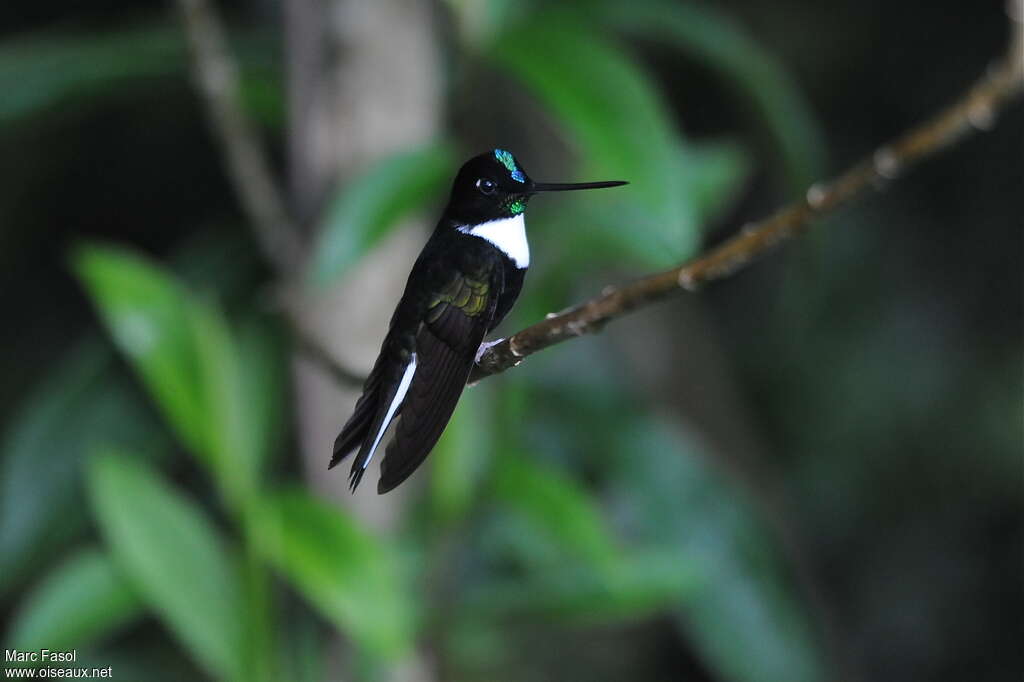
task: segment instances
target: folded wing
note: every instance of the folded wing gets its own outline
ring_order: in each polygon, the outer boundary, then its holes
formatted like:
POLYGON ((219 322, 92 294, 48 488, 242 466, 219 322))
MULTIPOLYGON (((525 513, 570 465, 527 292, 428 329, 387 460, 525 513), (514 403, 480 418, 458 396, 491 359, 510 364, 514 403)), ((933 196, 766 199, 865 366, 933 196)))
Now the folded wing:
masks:
POLYGON ((378 493, 384 493, 399 485, 421 464, 437 441, 451 417, 471 371, 477 350, 495 314, 497 295, 501 288, 501 263, 493 262, 470 274, 456 270, 435 296, 429 301, 423 322, 417 334, 415 346, 416 368, 400 408, 401 417, 396 428, 395 436, 382 461, 378 493))

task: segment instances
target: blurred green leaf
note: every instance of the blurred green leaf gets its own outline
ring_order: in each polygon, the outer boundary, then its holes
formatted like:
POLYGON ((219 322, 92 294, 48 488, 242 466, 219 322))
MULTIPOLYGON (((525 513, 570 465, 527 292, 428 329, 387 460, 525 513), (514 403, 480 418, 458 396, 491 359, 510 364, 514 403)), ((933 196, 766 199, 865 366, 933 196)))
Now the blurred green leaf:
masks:
POLYGON ((226 321, 218 309, 208 303, 190 302, 189 306, 191 327, 194 333, 192 340, 200 367, 201 404, 207 406, 204 418, 205 441, 209 456, 215 464, 217 477, 231 502, 237 505, 250 502, 257 489, 259 464, 257 445, 260 440, 259 426, 250 422, 248 418, 254 415, 246 404, 249 399, 238 362, 238 354, 226 321))
MULTIPOLYGON (((171 444, 167 431, 134 385, 115 362, 107 344, 91 334, 49 370, 44 380, 31 391, 6 426, 0 453, 0 556, 0 593, 17 589, 26 576, 85 527, 85 517, 73 512, 85 502, 78 486, 83 457, 98 445, 112 446, 153 457, 167 453, 171 444)), ((239 342, 245 381, 246 408, 254 410, 249 422, 263 428, 268 437, 256 437, 257 462, 279 441, 283 415, 276 406, 281 398, 282 368, 273 365, 280 360, 269 347, 270 325, 250 325, 239 342)), ((178 259, 197 281, 220 290, 252 289, 239 280, 239 254, 245 251, 236 238, 226 239, 222 233, 206 234, 178 259)), ((251 272, 256 259, 244 256, 242 269, 251 272)))
POLYGON ((43 381, 34 387, 8 422, 0 449, 0 560, 0 593, 16 590, 39 567, 85 528, 87 518, 78 512, 85 501, 79 487, 82 464, 87 453, 100 444, 116 444, 154 458, 167 453, 170 443, 167 433, 128 378, 114 366, 112 354, 98 337, 88 336, 48 371, 43 381))
POLYGON ((296 682, 320 682, 328 678, 325 659, 328 649, 326 642, 328 635, 318 618, 303 603, 296 601, 293 604, 295 613, 284 614, 280 615, 279 636, 281 643, 281 652, 279 657, 282 662, 283 679, 296 682))
POLYGON ((267 414, 280 408, 280 396, 260 392, 281 390, 272 377, 276 370, 268 363, 273 361, 250 340, 245 360, 254 363, 242 369, 240 362, 241 350, 219 308, 187 291, 170 273, 129 250, 106 246, 85 246, 76 252, 74 262, 76 271, 90 293, 119 349, 126 355, 184 443, 210 467, 227 499, 234 505, 250 501, 258 486, 260 470, 273 442, 272 431, 280 416, 267 414))
POLYGON ((106 553, 95 547, 76 553, 55 569, 25 597, 10 627, 7 643, 8 647, 22 650, 57 649, 74 649, 92 644, 138 618, 143 612, 143 604, 106 553))
POLYGON ((701 224, 705 227, 727 209, 740 193, 742 184, 750 174, 751 164, 749 156, 743 148, 731 141, 715 141, 696 144, 691 147, 690 154, 692 161, 686 172, 691 178, 690 185, 700 216, 701 224))
POLYGON ((271 320, 255 317, 250 317, 242 320, 238 326, 235 345, 238 356, 237 367, 245 369, 239 373, 244 423, 247 432, 251 434, 249 446, 252 460, 257 473, 267 467, 272 454, 279 451, 283 442, 289 411, 287 398, 289 386, 284 343, 278 329, 271 320))
POLYGON ((616 448, 629 453, 610 474, 631 533, 648 543, 655 543, 684 553, 698 585, 678 608, 679 619, 707 663, 723 678, 740 682, 811 681, 825 679, 822 659, 810 620, 791 583, 786 580, 776 540, 738 486, 727 481, 707 464, 703 455, 678 438, 657 420, 640 418, 619 423, 616 448))
POLYGON ((521 80, 546 106, 572 138, 589 172, 599 179, 626 179, 631 186, 610 192, 595 192, 579 199, 580 205, 588 208, 592 221, 576 228, 587 230, 587 242, 595 241, 594 227, 602 227, 603 237, 620 257, 624 253, 649 264, 664 265, 691 254, 698 245, 697 212, 688 188, 684 186, 683 166, 689 159, 682 138, 673 128, 670 114, 654 85, 620 49, 583 27, 577 15, 552 12, 536 15, 533 20, 501 36, 490 53, 495 62, 521 80))
POLYGON ((590 6, 591 17, 602 17, 610 26, 628 31, 642 39, 663 41, 700 60, 732 84, 744 101, 745 109, 754 112, 776 143, 790 187, 801 192, 820 178, 824 168, 824 139, 817 121, 800 89, 789 74, 773 55, 763 49, 729 18, 708 5, 660 2, 637 2, 625 3, 607 0, 590 6))
POLYGON ((114 558, 139 594, 201 665, 217 678, 234 680, 242 669, 241 650, 242 609, 237 575, 219 534, 196 505, 172 488, 140 460, 120 455, 104 454, 95 457, 89 467, 88 484, 93 511, 114 558))
POLYGON ((488 584, 477 589, 467 596, 465 617, 476 618, 489 614, 493 617, 526 616, 552 618, 575 624, 607 623, 640 618, 671 609, 696 588, 692 566, 680 551, 631 550, 600 571, 587 564, 567 564, 559 566, 557 570, 537 571, 524 578, 488 584))
POLYGON ((407 653, 412 644, 414 629, 412 599, 398 571, 397 558, 383 545, 335 508, 296 489, 270 497, 257 512, 258 548, 268 561, 293 583, 311 604, 351 637, 367 654, 384 659, 393 659, 407 653))
POLYGON ((112 679, 117 681, 174 682, 208 680, 209 676, 189 658, 183 649, 169 644, 166 637, 150 636, 144 630, 137 635, 125 640, 118 638, 108 643, 96 647, 78 651, 75 667, 98 668, 112 667, 112 679))
POLYGON ((495 499, 529 519, 529 525, 521 526, 505 518, 501 523, 515 546, 516 555, 532 564, 526 575, 510 581, 503 579, 479 585, 468 598, 469 615, 491 612, 492 616, 541 615, 576 622, 608 622, 641 616, 671 608, 693 584, 693 570, 681 553, 675 550, 619 548, 595 500, 571 480, 535 464, 528 457, 504 455, 500 461, 495 478, 495 499), (545 538, 552 550, 535 546, 539 538, 545 538))
POLYGON ((562 549, 591 564, 598 569, 612 565, 616 559, 617 551, 599 511, 585 492, 569 479, 536 465, 526 456, 506 456, 501 458, 495 480, 495 495, 508 506, 524 514, 531 520, 537 531, 552 538, 562 549))
MULTIPOLYGON (((151 25, 144 24, 116 30, 99 32, 87 30, 80 33, 47 31, 5 40, 0 46, 0 91, 5 94, 0 100, 0 123, 10 124, 67 103, 72 98, 123 92, 127 86, 151 87, 155 79, 179 79, 183 83, 189 71, 184 36, 179 29, 162 21, 151 25)), ((259 122, 269 126, 279 126, 283 120, 283 100, 280 75, 274 63, 266 57, 276 38, 272 34, 247 30, 231 43, 243 68, 239 74, 242 100, 248 112, 259 122)))
POLYGON ((816 624, 797 590, 774 530, 762 517, 764 510, 751 502, 745 488, 714 468, 713 453, 705 452, 666 421, 644 415, 623 386, 616 387, 614 371, 597 367, 584 356, 568 358, 542 375, 543 381, 535 386, 531 412, 523 417, 544 439, 571 438, 558 452, 580 453, 572 465, 586 467, 607 504, 607 518, 614 522, 616 536, 629 538, 631 544, 678 556, 691 587, 670 607, 708 667, 721 679, 751 682, 785 679, 799 682, 826 679, 816 624), (599 389, 594 375, 608 373, 599 389), (572 400, 573 410, 559 409, 572 400))
POLYGON ((6 42, 0 46, 0 90, 5 94, 0 100, 0 123, 5 123, 56 105, 67 97, 99 91, 104 88, 113 88, 132 78, 147 78, 185 73, 185 49, 183 36, 179 30, 161 26, 141 27, 116 32, 72 34, 40 34, 6 42))
POLYGON ((459 402, 457 409, 431 453, 430 463, 430 484, 431 496, 437 523, 447 525, 461 520, 470 510, 483 471, 489 463, 493 430, 491 423, 490 386, 479 385, 471 388, 472 394, 459 402))
POLYGON ((323 285, 333 280, 385 237, 401 218, 435 200, 448 185, 455 161, 453 148, 446 142, 436 142, 422 148, 387 157, 379 161, 340 190, 329 205, 315 250, 309 275, 313 283, 323 285))
POLYGON ((200 363, 194 342, 193 325, 185 291, 171 275, 141 256, 128 250, 111 246, 90 245, 80 248, 74 254, 73 267, 93 300, 117 346, 128 358, 182 440, 194 453, 207 454, 207 407, 200 379, 200 363))

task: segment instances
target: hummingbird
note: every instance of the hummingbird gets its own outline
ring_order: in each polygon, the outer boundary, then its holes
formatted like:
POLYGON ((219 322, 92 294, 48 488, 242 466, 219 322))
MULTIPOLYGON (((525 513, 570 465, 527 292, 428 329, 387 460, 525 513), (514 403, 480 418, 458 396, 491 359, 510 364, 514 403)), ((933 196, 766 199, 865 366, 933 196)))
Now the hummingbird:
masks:
POLYGON ((412 474, 430 453, 451 417, 475 363, 492 343, 484 343, 484 337, 504 319, 519 295, 531 260, 523 214, 532 195, 547 192, 604 188, 628 184, 622 181, 578 183, 536 183, 528 177, 510 152, 496 148, 469 159, 457 173, 446 208, 412 268, 403 294, 392 316, 381 350, 352 414, 337 437, 328 469, 334 467, 358 447, 349 475, 350 489, 354 492, 391 422, 398 419, 392 440, 382 458, 378 494, 392 490, 412 474))

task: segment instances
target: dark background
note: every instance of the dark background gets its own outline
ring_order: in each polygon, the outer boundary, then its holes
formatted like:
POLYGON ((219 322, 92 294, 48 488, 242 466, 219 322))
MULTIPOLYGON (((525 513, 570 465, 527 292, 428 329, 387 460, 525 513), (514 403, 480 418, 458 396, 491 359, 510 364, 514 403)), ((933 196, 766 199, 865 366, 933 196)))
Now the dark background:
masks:
MULTIPOLYGON (((989 130, 968 139, 824 221, 819 230, 694 298, 664 303, 611 326, 596 356, 636 390, 635 409, 690 423, 722 452, 719 464, 785 518, 781 534, 810 578, 815 625, 833 661, 854 680, 1019 680, 1022 668, 1021 253, 1024 111, 1018 101, 989 130), (643 360, 649 354, 671 359, 667 364, 643 360)), ((165 73, 62 98, 0 123, 0 289, 4 314, 0 423, 13 422, 24 400, 75 342, 98 329, 95 313, 68 267, 68 250, 80 240, 97 238, 130 245, 166 262, 185 245, 212 233, 242 245, 234 254, 243 298, 267 281, 186 69, 171 63, 165 73)), ((1009 32, 1001 3, 840 1, 827 3, 750 1, 710 3, 742 25, 785 68, 806 97, 824 138, 825 167, 832 176, 951 101, 1003 50, 1009 32)), ((716 74, 641 38, 633 44, 692 139, 732 135, 752 153, 752 173, 731 205, 708 226, 704 244, 712 244, 791 198, 765 144, 716 74)), ((611 680, 633 660, 650 680, 689 670, 695 679, 729 679, 657 614, 636 621, 549 637, 541 624, 521 635, 531 646, 523 678, 601 670, 611 680), (568 663, 564 641, 582 644, 568 663)), ((143 22, 165 22, 170 35, 180 24, 165 3, 107 2, 7 3, 0 12, 0 51, 29 40, 97 34, 143 22)), ((266 74, 266 100, 252 106, 276 164, 283 165, 283 105, 280 100, 280 18, 273 2, 219 2, 233 31, 259 33, 264 51, 248 58, 251 71, 266 74)), ((574 300, 643 271, 615 265, 578 276, 574 300)), ((30 580, 18 578, 18 591, 5 593, 1 611, 10 618, 30 580)), ((551 363, 597 341, 590 337, 546 352, 551 363)), ((158 637, 151 624, 114 642, 158 637)), ((301 468, 286 455, 279 475, 295 477, 301 468)), ((462 127, 457 103, 445 118, 462 127)), ((53 77, 36 67, 26 77, 53 77)), ((40 477, 48 476, 45 456, 38 464, 40 477)))

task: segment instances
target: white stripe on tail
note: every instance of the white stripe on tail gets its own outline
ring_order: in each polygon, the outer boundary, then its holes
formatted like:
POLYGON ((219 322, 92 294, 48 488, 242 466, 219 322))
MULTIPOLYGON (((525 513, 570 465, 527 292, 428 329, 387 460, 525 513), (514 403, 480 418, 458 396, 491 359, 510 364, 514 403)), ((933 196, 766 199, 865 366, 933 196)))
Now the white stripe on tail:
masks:
POLYGON ((364 471, 370 462, 379 443, 391 422, 395 413, 403 401, 411 383, 417 366, 416 355, 414 352, 404 372, 395 395, 387 411, 384 419, 374 441, 367 458, 363 465, 364 471))

